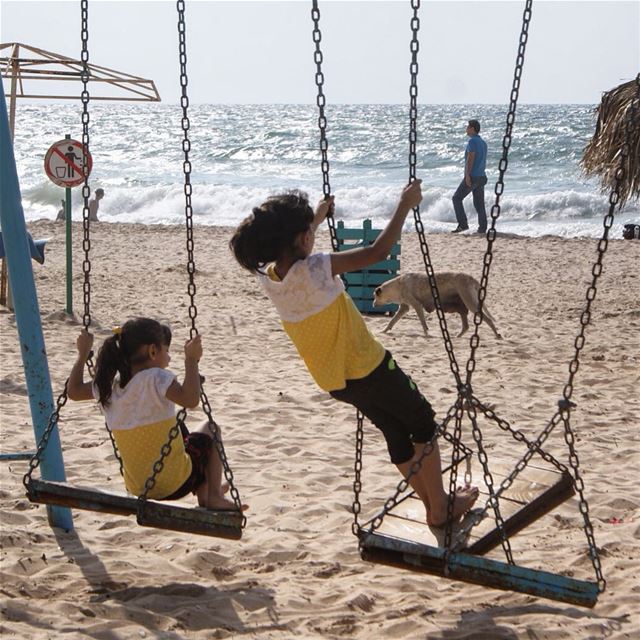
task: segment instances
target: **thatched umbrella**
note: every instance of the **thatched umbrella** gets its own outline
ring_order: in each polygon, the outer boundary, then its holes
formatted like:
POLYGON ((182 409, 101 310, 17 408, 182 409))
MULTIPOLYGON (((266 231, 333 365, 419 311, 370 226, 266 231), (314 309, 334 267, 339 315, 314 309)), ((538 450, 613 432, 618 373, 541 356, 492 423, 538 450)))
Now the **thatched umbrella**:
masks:
POLYGON ((599 175, 601 178, 601 187, 603 191, 611 191, 616 181, 615 176, 620 163, 620 152, 626 141, 629 149, 624 164, 624 178, 619 187, 619 200, 621 208, 627 200, 640 198, 640 73, 635 79, 625 83, 608 92, 604 93, 600 104, 596 111, 598 116, 595 134, 585 149, 581 163, 586 176, 599 175), (632 120, 626 125, 628 118, 632 120))

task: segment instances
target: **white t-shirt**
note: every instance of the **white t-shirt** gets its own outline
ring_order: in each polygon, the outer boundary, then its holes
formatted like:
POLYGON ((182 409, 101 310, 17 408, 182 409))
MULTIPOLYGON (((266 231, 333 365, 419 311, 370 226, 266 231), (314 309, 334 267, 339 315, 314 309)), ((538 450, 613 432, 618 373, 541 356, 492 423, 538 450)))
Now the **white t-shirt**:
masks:
POLYGON ((315 254, 294 263, 282 281, 278 280, 272 264, 267 270, 267 275, 261 275, 260 280, 263 288, 276 307, 284 329, 294 344, 312 376, 320 388, 330 391, 344 388, 347 380, 363 378, 376 368, 384 358, 384 348, 369 331, 361 315, 348 295, 340 278, 332 275, 331 254, 315 254))
POLYGON ((340 277, 332 275, 331 255, 318 253, 298 261, 291 267, 282 281, 275 281, 267 275, 259 274, 261 284, 265 292, 274 304, 282 320, 286 322, 299 322, 322 311, 332 303, 344 290, 344 285, 340 277))
MULTIPOLYGON (((132 429, 141 426, 152 424, 175 417, 176 412, 175 404, 166 398, 166 392, 169 387, 176 379, 175 374, 165 369, 155 367, 140 371, 131 379, 125 387, 121 389, 118 378, 114 381, 110 402, 104 410, 107 423, 112 431, 132 429)), ((98 391, 94 384, 93 390, 94 398, 99 399, 98 391)))

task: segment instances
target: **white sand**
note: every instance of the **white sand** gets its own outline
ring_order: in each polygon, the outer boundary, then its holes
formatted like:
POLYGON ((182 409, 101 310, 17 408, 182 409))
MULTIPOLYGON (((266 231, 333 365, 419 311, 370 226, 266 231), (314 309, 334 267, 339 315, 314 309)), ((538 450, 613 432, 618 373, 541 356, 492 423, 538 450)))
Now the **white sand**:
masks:
MULTIPOLYGON (((317 389, 279 325, 276 314, 251 277, 239 269, 226 248, 230 229, 196 228, 198 326, 206 346, 202 366, 209 395, 243 500, 251 505, 243 540, 235 542, 137 527, 133 519, 76 511, 73 533, 50 529, 44 508, 27 502, 21 482, 27 462, 1 462, 2 600, 0 630, 3 638, 344 638, 495 638, 536 640, 562 638, 637 638, 640 627, 640 490, 636 481, 639 460, 640 242, 611 241, 576 382, 572 420, 593 526, 608 587, 593 610, 514 593, 498 591, 360 561, 351 523, 355 412, 317 389)), ((596 244, 586 240, 500 238, 497 242, 487 303, 505 340, 499 341, 483 326, 474 383, 475 394, 515 427, 532 437, 551 419, 566 380, 596 244)), ((113 326, 136 314, 167 318, 174 329, 173 369, 182 372, 181 345, 188 336, 184 236, 182 228, 100 224, 93 227, 92 313, 98 345, 113 326)), ((73 360, 78 325, 64 320, 64 226, 40 221, 30 226, 34 237, 50 237, 44 266, 34 264, 54 395, 60 391, 73 360)), ((518 564, 590 580, 594 578, 575 497, 511 540, 518 564)), ((426 340, 413 312, 386 335, 381 334, 389 318, 371 317, 366 321, 429 398, 441 419, 455 399, 455 387, 434 314, 428 318, 433 337, 426 340)), ((90 404, 69 403, 62 411, 61 434, 68 478, 79 483, 121 489, 122 485, 99 410, 90 404)), ((0 312, 2 338, 0 451, 33 450, 34 443, 14 315, 4 310, 0 312)), ((363 509, 368 514, 392 493, 399 476, 388 460, 381 434, 366 425, 363 509)), ((436 270, 459 270, 480 276, 484 239, 438 235, 428 239, 436 270)), ((523 450, 481 420, 492 465, 505 471, 523 450)), ((415 234, 404 234, 402 270, 423 269, 415 234)), ((81 227, 75 226, 75 306, 81 312, 81 227)), ((565 440, 559 428, 549 439, 548 450, 567 463, 565 440)), ((453 341, 460 367, 465 371, 469 335, 453 341)), ((459 318, 448 315, 452 335, 459 331, 459 318)), ((472 444, 469 423, 465 421, 465 441, 472 444)), ((477 468, 473 482, 483 483, 477 468)), ((489 557, 502 558, 499 548, 489 557)))

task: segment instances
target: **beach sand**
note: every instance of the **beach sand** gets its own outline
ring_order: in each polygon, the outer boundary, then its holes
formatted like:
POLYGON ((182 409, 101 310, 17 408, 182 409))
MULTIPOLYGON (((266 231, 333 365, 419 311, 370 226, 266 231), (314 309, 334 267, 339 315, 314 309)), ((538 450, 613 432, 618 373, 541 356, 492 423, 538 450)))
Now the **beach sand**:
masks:
MULTIPOLYGON (((236 265, 227 248, 230 229, 196 227, 197 322, 206 348, 201 367, 241 497, 250 507, 244 538, 237 542, 138 527, 131 518, 76 511, 74 532, 50 529, 44 508, 27 501, 21 481, 27 462, 0 462, 0 515, 2 542, 0 635, 4 638, 358 638, 493 638, 537 640, 563 638, 639 638, 640 630, 640 489, 636 481, 640 452, 638 433, 640 410, 640 242, 618 240, 610 242, 575 385, 572 424, 607 588, 592 610, 511 592, 499 591, 361 561, 351 529, 355 412, 316 388, 256 282, 236 265)), ((496 414, 532 437, 553 417, 567 377, 595 253, 595 240, 547 238, 499 238, 495 247, 487 304, 504 338, 501 342, 483 325, 473 381, 476 397, 495 407, 496 414)), ((127 317, 143 314, 168 319, 174 332, 172 369, 182 374, 182 349, 189 327, 183 228, 99 223, 92 228, 92 320, 97 344, 127 317)), ((33 264, 54 395, 59 394, 74 358, 78 323, 65 318, 65 266, 64 225, 41 221, 29 225, 34 238, 48 237, 45 265, 33 264)), ((455 386, 435 314, 427 317, 433 336, 427 340, 413 311, 388 334, 381 334, 389 317, 368 317, 365 321, 429 398, 441 420, 455 400, 455 386)), ((594 577, 576 498, 572 498, 511 540, 517 563, 592 581, 594 577)), ((100 412, 90 403, 70 403, 62 410, 61 436, 68 479, 79 484, 123 489, 100 412)), ((0 310, 2 345, 0 396, 2 417, 0 451, 32 451, 34 442, 14 314, 0 310)), ((368 515, 393 493, 399 476, 388 460, 382 436, 368 423, 365 428, 362 510, 368 515)), ((480 277, 484 238, 437 235, 428 239, 435 270, 459 270, 480 277)), ((491 465, 508 471, 522 449, 481 419, 491 465)), ((403 234, 402 271, 422 271, 422 259, 415 233, 403 234)), ((82 313, 81 225, 74 224, 75 309, 82 313)), ((566 448, 560 426, 550 437, 546 448, 566 464, 566 448)), ((461 371, 465 371, 470 334, 452 340, 461 371)), ((460 329, 457 315, 446 316, 453 337, 460 329)), ((464 441, 473 443, 468 420, 464 422, 464 441)), ((327 232, 317 241, 320 249, 328 248, 327 232)), ((482 471, 474 468, 474 482, 482 484, 482 471)), ((193 425, 203 417, 196 410, 189 418, 193 425)), ((502 559, 499 548, 488 557, 502 559)))

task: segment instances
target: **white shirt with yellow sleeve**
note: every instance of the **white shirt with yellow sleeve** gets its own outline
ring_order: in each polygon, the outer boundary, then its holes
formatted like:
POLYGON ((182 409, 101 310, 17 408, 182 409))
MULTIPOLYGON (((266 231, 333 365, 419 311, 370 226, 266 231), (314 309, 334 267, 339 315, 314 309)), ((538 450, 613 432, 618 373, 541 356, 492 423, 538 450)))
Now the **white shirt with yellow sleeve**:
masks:
MULTIPOLYGON (((153 464, 160 458, 161 447, 169 440, 169 431, 176 423, 175 404, 166 398, 166 391, 176 378, 175 373, 155 367, 143 370, 134 375, 124 388, 120 387, 119 378, 114 381, 111 399, 104 412, 107 423, 112 432, 123 462, 123 470, 125 485, 128 491, 137 496, 143 493, 146 480, 151 476, 153 464)), ((162 498, 170 495, 179 489, 190 476, 192 469, 191 459, 185 450, 183 438, 181 434, 171 442, 171 452, 164 460, 163 470, 156 478, 155 486, 149 494, 149 498, 162 498)), ((94 398, 99 399, 98 389, 93 385, 94 398)))
POLYGON ((266 275, 260 274, 260 282, 265 292, 275 305, 284 327, 317 384, 325 391, 344 389, 347 380, 364 378, 382 362, 385 354, 384 348, 369 331, 360 313, 346 292, 340 277, 332 275, 331 255, 319 253, 298 261, 292 266, 282 281, 278 277, 272 264, 267 268, 266 275))

